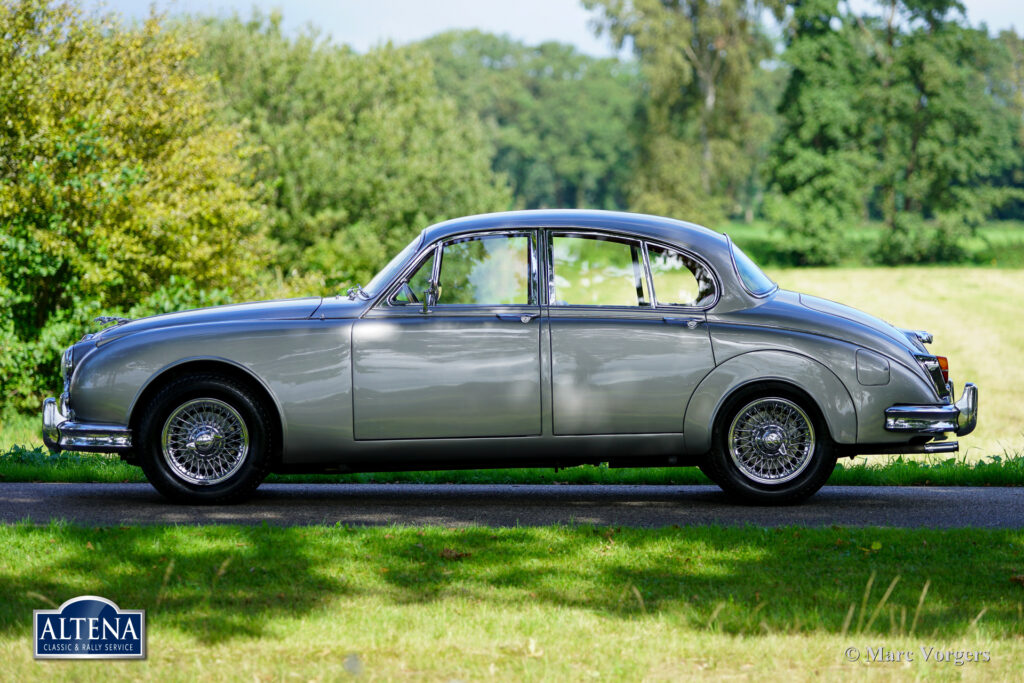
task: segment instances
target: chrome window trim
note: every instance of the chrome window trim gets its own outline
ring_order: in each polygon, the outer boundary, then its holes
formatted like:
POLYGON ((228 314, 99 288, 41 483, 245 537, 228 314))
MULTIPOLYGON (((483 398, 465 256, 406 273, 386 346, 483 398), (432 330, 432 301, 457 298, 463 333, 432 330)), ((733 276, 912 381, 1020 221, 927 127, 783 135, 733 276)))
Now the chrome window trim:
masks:
POLYGON ((384 290, 390 293, 384 299, 383 306, 390 308, 404 308, 408 306, 420 306, 420 304, 415 304, 395 303, 394 298, 400 293, 402 285, 408 282, 408 280, 418 269, 426 259, 434 257, 435 259, 432 269, 431 279, 435 279, 437 260, 437 249, 432 247, 419 252, 413 260, 411 265, 404 270, 389 287, 384 290), (418 257, 422 254, 422 258, 418 257))
MULTIPOLYGON (((624 306, 601 304, 573 304, 561 305, 555 304, 555 291, 553 253, 553 243, 555 237, 577 237, 589 239, 617 240, 625 244, 633 243, 640 254, 644 252, 642 238, 595 230, 584 230, 571 228, 547 228, 547 246, 546 263, 548 267, 547 295, 548 307, 559 310, 574 309, 581 309, 592 310, 603 309, 613 311, 619 310, 634 311, 650 311, 654 309, 653 300, 648 305, 624 306)), ((649 271, 647 280, 649 286, 649 271)))
POLYGON ((779 286, 777 282, 772 281, 773 287, 762 294, 758 294, 750 290, 746 285, 739 271, 735 258, 734 244, 729 235, 725 233, 730 259, 734 273, 741 288, 749 295, 758 299, 763 299, 773 294, 779 290, 779 286))
POLYGON ((678 310, 682 312, 707 311, 717 305, 721 298, 722 290, 717 274, 707 261, 688 250, 655 240, 645 240, 645 258, 647 251, 648 245, 677 252, 699 263, 710 273, 714 290, 714 296, 709 304, 702 306, 689 306, 682 304, 662 303, 658 301, 656 291, 653 285, 653 274, 648 266, 648 273, 651 280, 651 286, 652 298, 657 308, 664 308, 670 310, 678 310))
MULTIPOLYGON (((366 300, 375 302, 371 306, 376 304, 380 299, 384 298, 389 289, 396 281, 400 280, 404 271, 408 269, 408 263, 400 270, 397 278, 384 284, 377 292, 367 292, 371 297, 366 300)), ((424 239, 422 230, 411 242, 403 247, 399 252, 400 253, 411 245, 416 244, 422 246, 424 239)), ((418 257, 424 250, 417 248, 409 259, 409 263, 413 263, 417 262, 418 257)))
POLYGON ((681 312, 706 312, 718 304, 722 294, 721 281, 717 273, 706 260, 688 249, 659 240, 608 230, 586 229, 568 227, 544 228, 546 239, 546 254, 545 265, 547 273, 547 285, 546 290, 547 300, 546 307, 560 310, 575 309, 621 311, 652 311, 658 309, 681 312), (646 306, 623 306, 580 304, 554 305, 554 285, 553 240, 554 236, 574 236, 586 238, 610 238, 635 242, 640 244, 651 303, 646 306), (649 263, 648 244, 665 249, 678 252, 703 265, 711 275, 716 295, 709 304, 702 306, 687 306, 676 304, 664 304, 658 302, 649 263))
POLYGON ((530 279, 529 287, 537 301, 525 304, 436 304, 428 309, 428 312, 441 308, 445 310, 498 308, 502 309, 519 308, 537 308, 541 306, 540 285, 538 278, 538 228, 503 228, 470 232, 442 237, 419 251, 402 270, 389 286, 383 289, 384 294, 376 299, 367 309, 365 314, 375 310, 394 312, 406 312, 411 306, 422 316, 421 304, 396 304, 392 301, 402 286, 433 250, 434 260, 431 277, 434 282, 438 281, 440 271, 443 249, 446 245, 488 236, 527 237, 529 241, 530 279))

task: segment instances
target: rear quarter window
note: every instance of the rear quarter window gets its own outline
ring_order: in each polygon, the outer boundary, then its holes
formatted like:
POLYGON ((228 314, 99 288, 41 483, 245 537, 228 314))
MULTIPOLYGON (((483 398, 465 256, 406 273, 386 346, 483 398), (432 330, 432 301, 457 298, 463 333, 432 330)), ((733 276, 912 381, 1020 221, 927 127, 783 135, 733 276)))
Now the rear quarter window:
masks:
POLYGON ((756 296, 763 296, 773 291, 778 286, 765 275, 761 269, 737 246, 730 241, 730 247, 735 267, 744 287, 752 294, 756 296))

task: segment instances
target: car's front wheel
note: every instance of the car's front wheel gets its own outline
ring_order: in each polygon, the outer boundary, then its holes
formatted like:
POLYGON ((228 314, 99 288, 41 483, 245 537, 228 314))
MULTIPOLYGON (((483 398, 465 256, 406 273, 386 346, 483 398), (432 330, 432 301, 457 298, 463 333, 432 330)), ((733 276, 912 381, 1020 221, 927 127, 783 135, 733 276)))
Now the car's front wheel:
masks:
POLYGON ((265 408, 249 388, 231 378, 212 374, 195 374, 176 379, 160 390, 150 402, 139 424, 140 464, 148 479, 157 490, 174 501, 185 503, 230 503, 244 499, 256 489, 270 470, 272 441, 265 408))
POLYGON ((835 449, 826 426, 814 404, 797 392, 786 387, 771 385, 751 389, 735 395, 722 410, 715 425, 711 451, 701 469, 727 492, 746 502, 758 504, 790 504, 803 501, 821 488, 834 470, 836 459, 835 449))

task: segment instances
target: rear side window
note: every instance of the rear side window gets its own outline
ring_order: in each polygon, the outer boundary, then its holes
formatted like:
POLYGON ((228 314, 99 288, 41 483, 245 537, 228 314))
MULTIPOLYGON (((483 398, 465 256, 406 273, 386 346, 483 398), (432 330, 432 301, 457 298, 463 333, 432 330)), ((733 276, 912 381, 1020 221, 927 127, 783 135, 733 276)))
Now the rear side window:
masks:
POLYGON ((758 266, 737 246, 730 241, 733 259, 737 272, 745 288, 752 294, 756 296, 762 296, 771 292, 776 288, 776 284, 768 278, 758 266))
POLYGON ((650 298, 644 273, 643 258, 640 244, 635 241, 601 236, 563 235, 553 234, 552 239, 553 291, 551 304, 557 306, 606 306, 627 307, 650 306, 650 298))
POLYGON ((648 245, 648 255, 655 298, 659 304, 703 307, 711 304, 715 297, 715 287, 714 280, 707 268, 694 259, 678 251, 654 245, 648 245))

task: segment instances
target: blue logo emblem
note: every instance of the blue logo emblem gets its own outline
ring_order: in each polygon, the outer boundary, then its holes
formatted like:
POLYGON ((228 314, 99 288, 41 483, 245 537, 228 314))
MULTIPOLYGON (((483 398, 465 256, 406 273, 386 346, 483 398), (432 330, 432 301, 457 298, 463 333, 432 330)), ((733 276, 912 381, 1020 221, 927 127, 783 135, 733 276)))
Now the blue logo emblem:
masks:
POLYGON ((55 610, 34 610, 34 658, 39 659, 51 658, 58 659, 102 658, 107 659, 145 659, 145 648, 146 642, 144 610, 122 610, 112 601, 96 596, 80 596, 67 601, 55 610))

